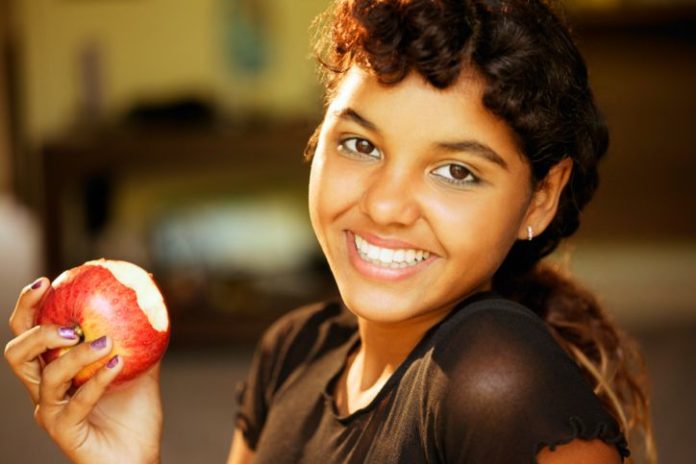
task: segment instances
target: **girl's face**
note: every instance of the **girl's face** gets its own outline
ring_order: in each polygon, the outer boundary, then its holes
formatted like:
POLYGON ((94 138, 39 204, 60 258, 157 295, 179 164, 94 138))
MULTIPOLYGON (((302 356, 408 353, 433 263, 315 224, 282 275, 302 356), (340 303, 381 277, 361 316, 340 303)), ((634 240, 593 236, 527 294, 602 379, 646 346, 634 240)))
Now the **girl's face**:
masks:
POLYGON ((342 80, 326 113, 311 168, 309 198, 311 222, 346 305, 360 317, 371 321, 394 322, 418 318, 441 317, 459 300, 475 291, 490 288, 491 278, 515 241, 525 237, 533 195, 530 180, 530 168, 517 148, 513 134, 506 124, 488 112, 481 103, 482 83, 474 76, 462 77, 458 83, 445 90, 437 90, 415 73, 395 86, 385 86, 355 66, 342 80))

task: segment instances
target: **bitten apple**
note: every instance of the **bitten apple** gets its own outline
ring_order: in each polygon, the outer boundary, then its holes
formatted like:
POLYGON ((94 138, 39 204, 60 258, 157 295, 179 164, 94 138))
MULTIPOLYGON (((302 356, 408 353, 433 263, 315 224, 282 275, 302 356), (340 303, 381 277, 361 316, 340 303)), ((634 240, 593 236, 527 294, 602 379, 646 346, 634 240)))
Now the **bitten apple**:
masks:
MULTIPOLYGON (((170 333, 168 313, 162 296, 151 275, 141 268, 129 262, 103 259, 89 262, 64 272, 53 282, 37 314, 36 324, 50 323, 74 328, 82 340, 89 342, 105 335, 112 339, 113 347, 110 355, 82 369, 73 380, 73 385, 78 387, 88 380, 113 356, 118 355, 124 364, 123 368, 111 385, 117 385, 136 377, 151 367, 163 356, 168 344, 170 333)), ((52 361, 73 347, 48 350, 43 356, 47 363, 52 361)))

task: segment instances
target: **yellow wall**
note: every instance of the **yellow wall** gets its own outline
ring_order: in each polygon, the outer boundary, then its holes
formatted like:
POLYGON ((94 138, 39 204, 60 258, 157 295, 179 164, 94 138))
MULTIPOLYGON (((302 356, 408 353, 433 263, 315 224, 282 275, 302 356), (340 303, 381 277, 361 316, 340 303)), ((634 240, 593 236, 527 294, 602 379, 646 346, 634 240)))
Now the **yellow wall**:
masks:
POLYGON ((179 91, 197 91, 216 98, 229 110, 252 107, 278 114, 315 111, 318 100, 312 62, 308 58, 308 28, 312 18, 326 7, 327 0, 264 0, 270 12, 273 59, 268 69, 255 80, 234 75, 225 59, 223 32, 224 0, 111 0, 89 1, 59 0, 14 0, 21 27, 21 39, 24 63, 22 73, 25 136, 35 143, 72 125, 79 113, 80 103, 79 57, 86 44, 93 43, 100 47, 104 72, 103 95, 105 114, 112 115, 125 108, 136 98, 143 96, 165 97, 179 91))
MULTIPOLYGON (((6 77, 5 61, 0 56, 0 196, 9 189, 10 181, 10 137, 8 104, 5 91, 6 87, 5 77, 6 77)), ((0 0, 0 51, 5 49, 6 36, 8 32, 9 24, 7 13, 6 5, 0 0)))
MULTIPOLYGON (((181 91, 196 91, 214 98, 231 112, 248 109, 259 109, 275 114, 312 113, 317 111, 320 103, 313 62, 309 58, 309 26, 313 17, 326 8, 330 0, 236 0, 240 2, 263 2, 270 14, 269 26, 272 48, 271 66, 262 74, 253 79, 231 72, 229 63, 225 61, 224 24, 226 0, 11 0, 18 16, 24 64, 22 70, 24 135, 35 144, 75 123, 80 107, 79 55, 90 41, 101 48, 104 75, 103 92, 105 114, 111 116, 128 107, 134 99, 144 96, 165 97, 181 91)), ((567 6, 595 8, 618 6, 623 0, 567 0, 567 6)))

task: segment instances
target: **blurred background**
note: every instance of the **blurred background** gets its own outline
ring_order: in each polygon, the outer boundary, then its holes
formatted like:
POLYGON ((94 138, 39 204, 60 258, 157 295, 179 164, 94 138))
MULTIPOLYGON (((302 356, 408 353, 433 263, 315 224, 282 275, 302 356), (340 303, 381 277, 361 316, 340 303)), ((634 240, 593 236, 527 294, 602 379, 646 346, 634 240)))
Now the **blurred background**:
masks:
MULTIPOLYGON (((235 414, 234 386, 245 374, 257 336, 276 317, 298 305, 331 295, 334 288, 309 226, 305 203, 308 167, 301 157, 305 143, 321 116, 321 92, 309 54, 310 20, 326 8, 328 0, 0 0, 0 319, 7 321, 19 290, 41 274, 54 278, 60 271, 100 256, 132 260, 155 274, 172 311, 173 339, 162 371, 165 414, 163 463, 225 462, 235 414)), ((595 290, 617 320, 642 344, 652 378, 653 411, 661 463, 692 463, 696 401, 696 185, 696 0, 573 0, 563 4, 589 66, 595 92, 613 133, 610 154, 602 167, 602 188, 586 212, 580 233, 558 255, 587 286, 595 290)), ((67 462, 33 422, 31 404, 9 368, 0 368, 0 394, 4 419, 0 423, 2 463, 67 462)), ((12 337, 4 323, 0 330, 3 345, 12 337)))

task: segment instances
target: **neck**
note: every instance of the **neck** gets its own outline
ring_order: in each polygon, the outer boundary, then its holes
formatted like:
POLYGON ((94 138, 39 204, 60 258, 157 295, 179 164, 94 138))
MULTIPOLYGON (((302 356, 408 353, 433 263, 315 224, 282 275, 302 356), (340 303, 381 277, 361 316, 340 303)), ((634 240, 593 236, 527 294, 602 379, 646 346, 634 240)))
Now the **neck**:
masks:
POLYGON ((355 356, 354 374, 359 380, 360 388, 365 390, 376 383, 389 377, 407 357, 423 337, 427 331, 445 317, 451 308, 425 318, 415 318, 407 321, 391 322, 375 322, 358 317, 359 332, 361 341, 359 349, 355 356))
POLYGON ((454 303, 438 310, 411 319, 393 322, 381 322, 368 320, 358 316, 358 326, 361 343, 358 350, 349 356, 344 371, 335 388, 335 405, 342 414, 351 413, 369 404, 396 370, 404 361, 422 339, 426 332, 442 320, 453 309, 454 303))
MULTIPOLYGON (((454 307, 456 301, 441 308, 410 319, 390 322, 371 321, 358 316, 358 324, 361 343, 357 352, 350 358, 348 363, 350 373, 348 381, 354 385, 359 385, 359 389, 364 391, 388 378, 408 356, 423 337, 428 330, 444 319, 454 307)), ((489 281, 470 294, 492 289, 489 281)))

